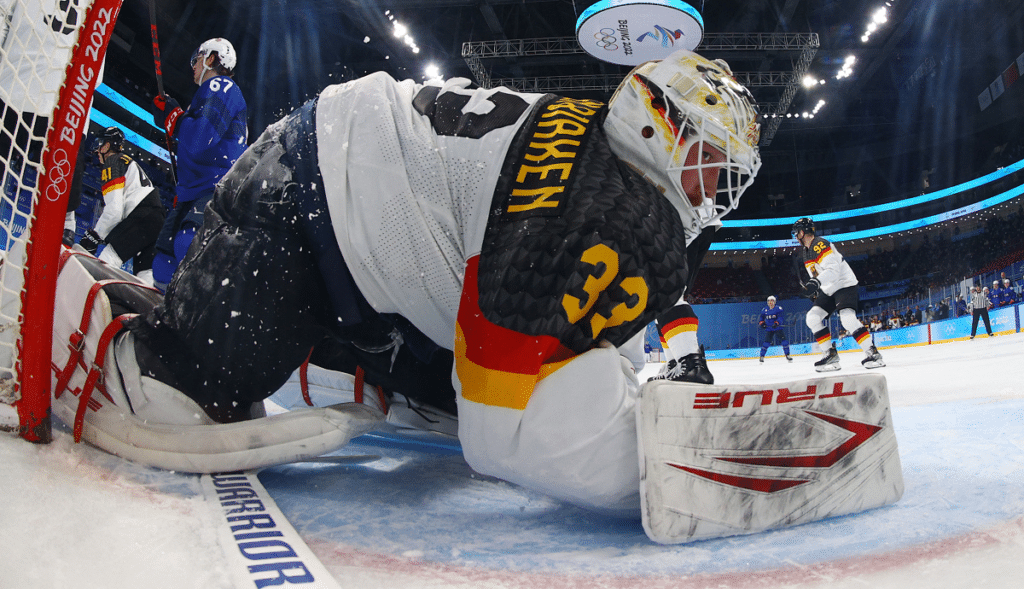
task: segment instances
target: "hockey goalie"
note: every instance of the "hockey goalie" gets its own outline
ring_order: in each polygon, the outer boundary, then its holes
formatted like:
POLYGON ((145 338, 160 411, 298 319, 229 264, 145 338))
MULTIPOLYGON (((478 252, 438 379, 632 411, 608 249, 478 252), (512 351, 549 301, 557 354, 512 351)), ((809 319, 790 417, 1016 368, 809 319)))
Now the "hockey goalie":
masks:
POLYGON ((419 85, 377 73, 333 87, 266 130, 225 176, 205 214, 204 224, 162 299, 83 255, 69 252, 60 277, 54 349, 55 411, 81 438, 119 455, 158 467, 194 472, 253 468, 332 451, 362 433, 381 427, 410 404, 455 423, 466 461, 476 470, 590 509, 643 518, 652 540, 671 543, 779 527, 891 503, 901 495, 902 483, 883 376, 862 376, 750 387, 716 386, 697 341, 697 317, 682 298, 723 216, 735 208, 760 167, 756 105, 725 64, 682 50, 664 60, 640 65, 626 77, 609 103, 472 87, 464 78, 419 85), (642 332, 653 319, 663 325, 674 359, 662 378, 641 386, 642 332), (263 401, 275 393, 292 411, 265 417, 263 401))

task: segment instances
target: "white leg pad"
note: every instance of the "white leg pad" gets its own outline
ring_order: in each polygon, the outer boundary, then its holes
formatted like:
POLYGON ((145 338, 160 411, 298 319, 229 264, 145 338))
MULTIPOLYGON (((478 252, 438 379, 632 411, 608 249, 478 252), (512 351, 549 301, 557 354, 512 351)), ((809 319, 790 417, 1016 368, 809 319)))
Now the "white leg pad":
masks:
MULTIPOLYGON (((169 470, 197 473, 229 472, 260 468, 319 456, 345 446, 352 438, 373 430, 382 423, 385 415, 365 405, 352 403, 320 408, 300 409, 277 415, 238 423, 207 425, 168 425, 149 423, 98 396, 92 400, 104 401, 99 408, 91 411, 84 423, 82 439, 108 452, 139 463, 169 470)), ((74 408, 70 403, 54 402, 54 412, 63 422, 74 422, 74 408)))
POLYGON ((641 387, 637 411, 641 480, 640 487, 644 529, 653 541, 668 544, 751 533, 800 524, 892 504, 902 496, 904 485, 884 375, 861 374, 766 385, 703 385, 655 380, 641 387))
MULTIPOLYGON (((89 326, 83 342, 83 353, 65 389, 53 391, 52 412, 68 425, 76 424, 76 412, 82 409, 81 438, 113 454, 147 465, 170 470, 199 473, 227 472, 257 468, 318 456, 344 446, 352 438, 370 431, 384 422, 384 413, 365 404, 339 403, 324 407, 300 409, 279 415, 230 424, 215 424, 190 399, 176 392, 144 387, 140 392, 137 381, 143 381, 131 361, 132 349, 123 346, 120 350, 125 371, 121 371, 115 358, 119 352, 111 348, 105 355, 102 374, 83 408, 81 401, 97 351, 100 335, 112 320, 109 302, 101 290, 89 313, 89 326), (138 415, 133 410, 132 405, 137 405, 138 415)), ((58 277, 54 325, 52 384, 56 384, 71 355, 69 344, 80 325, 85 310, 86 294, 95 281, 76 260, 69 260, 58 277)), ((126 280, 135 280, 129 274, 122 274, 126 280)))

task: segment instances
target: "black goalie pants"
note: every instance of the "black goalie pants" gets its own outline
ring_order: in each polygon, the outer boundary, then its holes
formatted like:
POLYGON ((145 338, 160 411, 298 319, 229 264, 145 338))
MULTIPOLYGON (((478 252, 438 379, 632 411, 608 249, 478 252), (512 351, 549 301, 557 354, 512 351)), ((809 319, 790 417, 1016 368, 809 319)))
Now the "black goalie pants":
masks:
POLYGON ((167 290, 163 304, 128 326, 136 337, 136 355, 143 372, 186 393, 219 422, 245 419, 250 405, 271 395, 317 346, 321 350, 313 356, 323 367, 352 373, 357 364, 365 368, 368 382, 418 398, 410 389, 435 388, 438 398, 455 400, 450 378, 451 352, 432 354, 432 344, 402 347, 393 359, 389 333, 398 328, 406 342, 418 342, 416 329, 399 318, 376 315, 357 288, 340 253, 330 220, 315 155, 315 102, 311 102, 271 127, 249 148, 222 181, 204 215, 203 225, 167 290), (405 366, 400 378, 393 373, 405 366))

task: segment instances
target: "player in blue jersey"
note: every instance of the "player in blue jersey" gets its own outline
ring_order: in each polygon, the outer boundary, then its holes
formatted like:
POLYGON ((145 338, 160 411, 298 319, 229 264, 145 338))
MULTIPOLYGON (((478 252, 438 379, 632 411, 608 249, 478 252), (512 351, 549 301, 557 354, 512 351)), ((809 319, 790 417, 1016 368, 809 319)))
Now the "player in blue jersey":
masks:
POLYGON ((202 222, 203 211, 212 196, 216 184, 227 172, 247 147, 246 103, 238 86, 231 77, 238 60, 231 42, 221 38, 214 38, 203 43, 192 55, 193 81, 200 86, 187 109, 182 109, 174 99, 162 94, 154 98, 155 119, 177 143, 177 182, 174 208, 167 217, 157 245, 158 252, 153 267, 154 277, 158 285, 167 285, 202 222))
POLYGON ((1001 297, 1000 301, 1003 306, 1010 306, 1017 303, 1017 294, 1014 290, 1010 281, 1008 278, 1003 278, 1003 287, 1001 291, 1001 297))
POLYGON ((759 327, 765 330, 765 337, 760 348, 760 362, 763 363, 768 349, 773 345, 781 345, 787 361, 792 362, 793 360, 790 354, 789 342, 785 333, 785 314, 783 308, 776 304, 776 296, 769 296, 767 300, 767 306, 763 308, 759 316, 759 327))

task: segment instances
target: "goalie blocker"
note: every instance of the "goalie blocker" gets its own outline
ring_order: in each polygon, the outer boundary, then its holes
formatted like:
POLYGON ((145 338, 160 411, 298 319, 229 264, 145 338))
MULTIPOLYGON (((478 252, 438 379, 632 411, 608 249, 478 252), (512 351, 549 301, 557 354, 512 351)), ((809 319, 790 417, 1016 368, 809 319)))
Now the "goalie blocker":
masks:
POLYGON ((857 512, 894 503, 901 498, 904 486, 884 375, 862 374, 768 385, 704 385, 655 380, 640 388, 637 413, 641 477, 641 503, 644 529, 652 540, 667 544, 759 532, 857 512))

